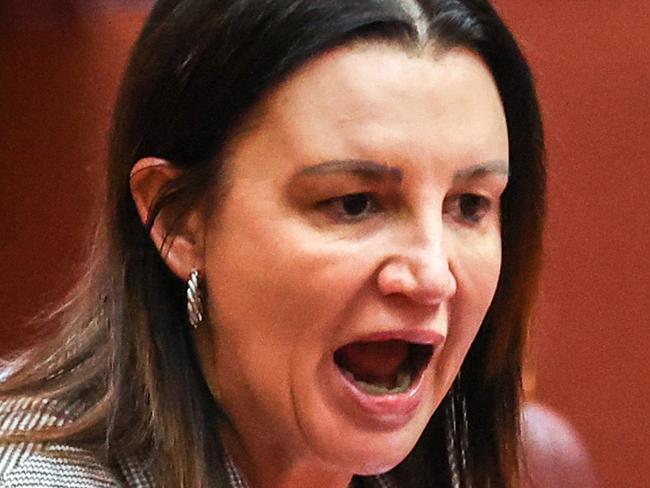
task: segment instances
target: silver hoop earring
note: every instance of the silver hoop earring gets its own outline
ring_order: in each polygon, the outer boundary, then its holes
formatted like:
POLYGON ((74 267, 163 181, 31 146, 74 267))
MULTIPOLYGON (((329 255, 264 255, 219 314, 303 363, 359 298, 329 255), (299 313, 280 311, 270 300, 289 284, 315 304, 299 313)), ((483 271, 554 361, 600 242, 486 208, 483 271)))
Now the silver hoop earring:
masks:
POLYGON ((193 268, 187 281, 187 290, 186 294, 187 298, 187 305, 188 319, 191 326, 195 329, 203 322, 204 310, 201 290, 200 285, 200 275, 197 269, 193 268))

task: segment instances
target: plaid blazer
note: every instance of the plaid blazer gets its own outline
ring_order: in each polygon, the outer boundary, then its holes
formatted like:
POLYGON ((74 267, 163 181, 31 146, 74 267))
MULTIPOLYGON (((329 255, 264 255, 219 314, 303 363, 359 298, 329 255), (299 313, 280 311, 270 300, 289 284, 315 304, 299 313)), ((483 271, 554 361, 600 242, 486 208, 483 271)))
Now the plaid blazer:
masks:
MULTIPOLYGON (((155 488, 155 484, 152 475, 144 467, 141 461, 134 457, 119 459, 109 465, 102 461, 93 452, 63 444, 51 443, 45 444, 18 443, 5 445, 0 444, 0 488, 155 488)), ((36 429, 47 426, 63 425, 67 419, 81 407, 72 405, 65 409, 53 408, 52 402, 27 398, 18 398, 9 400, 0 401, 0 432, 18 428, 22 430, 36 429)), ((248 488, 246 481, 230 457, 226 455, 222 464, 229 488, 248 488)), ((361 486, 365 488, 396 488, 388 474, 368 477, 355 477, 354 486, 361 486)))

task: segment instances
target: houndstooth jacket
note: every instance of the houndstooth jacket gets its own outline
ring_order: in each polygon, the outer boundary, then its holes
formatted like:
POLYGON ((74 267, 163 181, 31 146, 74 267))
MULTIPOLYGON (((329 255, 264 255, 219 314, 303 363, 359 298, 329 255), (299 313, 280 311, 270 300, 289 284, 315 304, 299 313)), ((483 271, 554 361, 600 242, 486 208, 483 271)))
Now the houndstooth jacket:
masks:
MULTIPOLYGON (((106 464, 90 451, 62 444, 51 444, 18 443, 6 445, 0 444, 0 488, 152 488, 156 486, 152 476, 138 459, 134 457, 118 459, 110 465, 106 464)), ((62 414, 53 414, 52 403, 45 400, 21 398, 0 401, 0 432, 16 429, 27 430, 64 424, 67 415, 68 419, 75 407, 71 406, 64 410, 62 414)), ((229 456, 225 456, 223 467, 229 488, 249 488, 242 474, 229 456)), ((396 488, 387 474, 356 479, 355 483, 365 488, 396 488)))

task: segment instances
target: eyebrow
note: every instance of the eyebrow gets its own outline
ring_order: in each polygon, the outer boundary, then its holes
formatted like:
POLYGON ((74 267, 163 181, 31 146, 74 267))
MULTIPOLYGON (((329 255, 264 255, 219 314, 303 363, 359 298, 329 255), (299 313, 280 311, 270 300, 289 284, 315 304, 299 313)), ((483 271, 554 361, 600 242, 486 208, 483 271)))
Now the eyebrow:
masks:
POLYGON ((330 174, 341 173, 351 173, 362 178, 375 181, 379 181, 388 179, 393 180, 399 183, 404 178, 401 169, 370 160, 366 160, 346 159, 347 160, 336 160, 328 161, 311 166, 304 167, 298 171, 295 177, 330 174))
POLYGON ((454 173, 453 180, 454 184, 459 182, 481 177, 492 174, 503 176, 508 178, 510 174, 509 170, 509 166, 507 162, 503 160, 489 160, 461 169, 454 173))
MULTIPOLYGON (((298 171, 294 177, 332 174, 341 173, 351 173, 368 180, 379 181, 390 179, 401 183, 404 174, 400 168, 390 166, 370 160, 345 159, 328 161, 314 165, 304 167, 298 171)), ((481 177, 492 174, 509 177, 509 164, 503 160, 489 160, 459 170, 454 173, 453 180, 454 184, 459 182, 481 177)))

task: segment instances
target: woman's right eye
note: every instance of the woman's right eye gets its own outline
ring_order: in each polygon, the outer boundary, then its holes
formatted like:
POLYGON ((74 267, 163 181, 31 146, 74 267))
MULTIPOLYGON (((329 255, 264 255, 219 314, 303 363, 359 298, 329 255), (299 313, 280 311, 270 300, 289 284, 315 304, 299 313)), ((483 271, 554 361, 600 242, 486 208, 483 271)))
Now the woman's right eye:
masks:
POLYGON ((345 222, 355 222, 363 220, 380 211, 379 204, 375 195, 371 193, 355 193, 329 199, 319 204, 319 207, 323 208, 326 212, 330 213, 333 218, 345 222))

